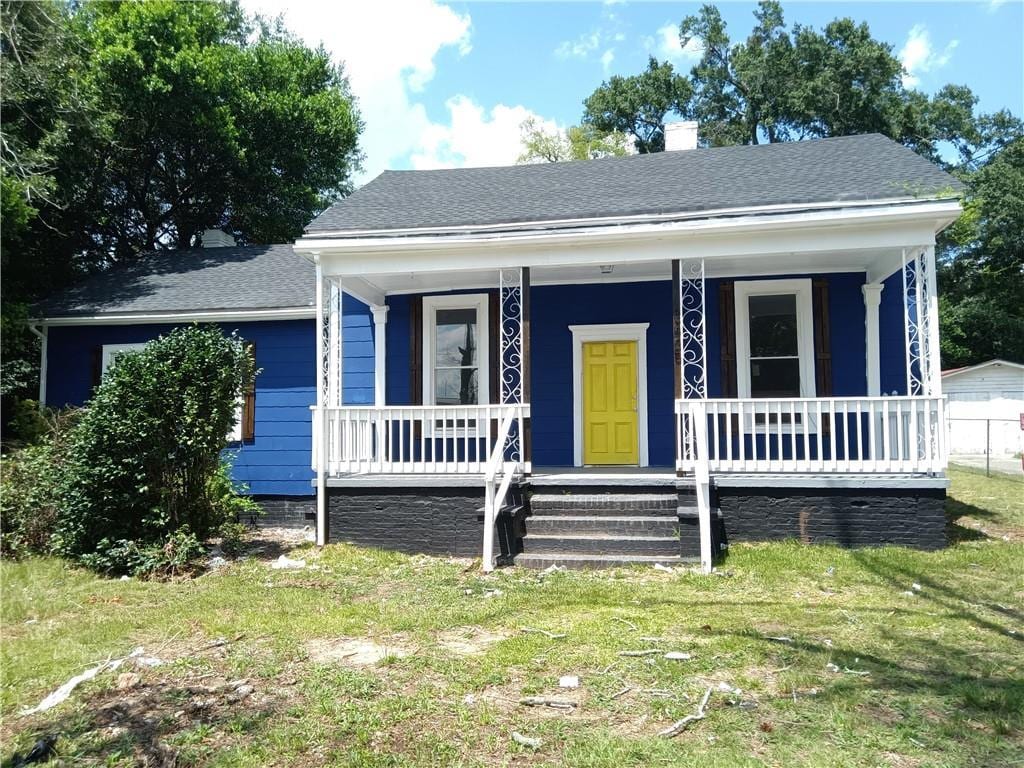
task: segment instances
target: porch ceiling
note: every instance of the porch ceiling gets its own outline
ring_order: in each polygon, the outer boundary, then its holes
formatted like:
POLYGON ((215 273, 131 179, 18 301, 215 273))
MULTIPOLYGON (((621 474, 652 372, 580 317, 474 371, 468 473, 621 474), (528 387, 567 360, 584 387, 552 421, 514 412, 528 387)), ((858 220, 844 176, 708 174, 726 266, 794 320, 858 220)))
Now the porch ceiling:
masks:
MULTIPOLYGON (((719 257, 705 260, 706 277, 759 277, 777 275, 841 272, 870 272, 870 279, 880 279, 897 270, 901 262, 902 250, 897 248, 874 248, 854 251, 776 254, 756 259, 749 256, 719 257)), ((555 264, 531 267, 531 285, 539 285, 602 282, 632 282, 654 280, 669 280, 671 276, 671 262, 667 260, 652 261, 611 261, 607 264, 555 264)), ((497 285, 497 269, 456 269, 440 272, 425 271, 381 273, 365 275, 360 278, 373 289, 384 294, 394 294, 489 288, 497 285)))

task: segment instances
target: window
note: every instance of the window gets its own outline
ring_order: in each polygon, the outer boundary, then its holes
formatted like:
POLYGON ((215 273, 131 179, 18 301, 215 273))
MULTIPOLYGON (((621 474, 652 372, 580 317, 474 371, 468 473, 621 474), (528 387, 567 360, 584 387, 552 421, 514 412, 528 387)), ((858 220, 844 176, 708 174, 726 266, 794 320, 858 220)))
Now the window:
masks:
MULTIPOLYGON (((250 441, 254 439, 255 408, 255 384, 253 380, 248 387, 236 406, 235 423, 227 438, 229 442, 237 442, 250 441)), ((101 357, 101 380, 105 377, 108 369, 119 355, 129 352, 139 351, 146 347, 146 343, 131 343, 127 344, 108 344, 102 346, 101 357)), ((253 343, 249 342, 246 346, 255 361, 255 348, 253 343)))
POLYGON ((810 280, 768 280, 764 281, 737 281, 735 285, 736 299, 736 324, 738 379, 738 393, 741 398, 771 398, 814 397, 815 393, 813 341, 812 289, 810 280))
POLYGON ((427 405, 475 405, 489 403, 488 378, 488 303, 486 294, 424 297, 424 352, 423 403, 427 405))
POLYGON ((102 346, 101 369, 101 379, 105 377, 108 369, 113 363, 119 355, 129 352, 141 351, 147 344, 143 343, 115 344, 107 344, 102 346))

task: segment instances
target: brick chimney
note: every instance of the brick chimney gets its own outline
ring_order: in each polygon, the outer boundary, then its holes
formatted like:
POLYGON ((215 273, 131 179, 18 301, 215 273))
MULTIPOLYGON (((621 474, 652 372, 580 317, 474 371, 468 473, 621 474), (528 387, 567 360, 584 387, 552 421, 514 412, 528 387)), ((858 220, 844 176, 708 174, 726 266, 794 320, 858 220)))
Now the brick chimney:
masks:
POLYGON ((665 151, 690 150, 696 148, 698 139, 698 121, 678 121, 664 124, 665 146, 665 151))

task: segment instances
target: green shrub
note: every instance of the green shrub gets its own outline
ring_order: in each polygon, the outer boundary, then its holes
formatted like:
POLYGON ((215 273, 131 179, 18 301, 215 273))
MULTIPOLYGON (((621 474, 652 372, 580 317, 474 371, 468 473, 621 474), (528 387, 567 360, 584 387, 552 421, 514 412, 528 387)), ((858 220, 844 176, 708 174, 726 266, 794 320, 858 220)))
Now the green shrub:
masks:
POLYGON ((7 425, 12 443, 22 446, 36 444, 48 436, 50 430, 49 411, 39 409, 39 401, 28 399, 14 399, 7 425))
POLYGON ((62 507, 53 541, 56 551, 106 573, 180 571, 183 554, 196 555, 198 543, 213 534, 231 513, 222 496, 211 492, 211 481, 221 470, 221 454, 236 416, 236 404, 254 372, 251 358, 239 337, 225 335, 214 326, 180 328, 148 344, 142 351, 121 354, 108 370, 72 435, 68 463, 61 482, 62 507))
POLYGON ((61 504, 60 491, 62 475, 66 468, 69 437, 79 412, 72 410, 61 412, 46 412, 40 416, 44 429, 43 437, 35 444, 7 453, 0 461, 0 554, 5 557, 17 557, 48 552, 61 504))

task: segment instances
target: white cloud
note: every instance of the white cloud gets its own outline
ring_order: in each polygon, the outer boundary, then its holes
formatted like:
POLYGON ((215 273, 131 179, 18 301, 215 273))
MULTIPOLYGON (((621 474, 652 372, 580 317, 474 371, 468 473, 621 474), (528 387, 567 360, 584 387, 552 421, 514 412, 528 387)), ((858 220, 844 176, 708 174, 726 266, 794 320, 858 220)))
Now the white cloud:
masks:
POLYGON ((994 13, 1007 2, 1007 0, 989 0, 988 5, 988 13, 994 13))
POLYGON ((606 74, 609 70, 614 59, 615 54, 613 49, 606 49, 601 57, 602 66, 606 74))
POLYGON ((560 59, 577 58, 585 59, 600 46, 604 37, 600 30, 595 30, 581 35, 574 40, 567 40, 560 43, 555 50, 555 55, 560 59))
POLYGON ((434 123, 422 134, 411 158, 413 168, 424 169, 452 167, 509 165, 515 163, 522 151, 521 140, 521 124, 529 118, 534 118, 538 127, 548 131, 558 130, 555 121, 544 119, 525 107, 498 104, 489 110, 464 95, 456 95, 445 102, 450 118, 447 124, 434 123))
POLYGON ((941 52, 936 52, 933 48, 929 33, 923 24, 918 24, 910 29, 906 42, 898 54, 904 70, 902 80, 905 87, 913 88, 919 85, 921 75, 941 68, 948 64, 954 51, 958 45, 958 39, 951 40, 941 52))
POLYGON ((699 41, 695 39, 690 39, 685 47, 680 45, 678 24, 668 23, 658 29, 653 37, 646 37, 644 42, 648 50, 657 58, 670 61, 675 67, 688 69, 698 62, 704 51, 699 41))

